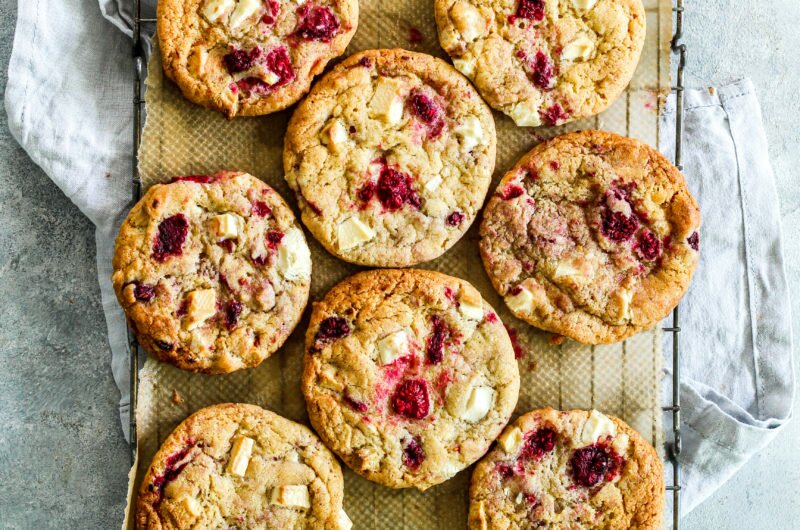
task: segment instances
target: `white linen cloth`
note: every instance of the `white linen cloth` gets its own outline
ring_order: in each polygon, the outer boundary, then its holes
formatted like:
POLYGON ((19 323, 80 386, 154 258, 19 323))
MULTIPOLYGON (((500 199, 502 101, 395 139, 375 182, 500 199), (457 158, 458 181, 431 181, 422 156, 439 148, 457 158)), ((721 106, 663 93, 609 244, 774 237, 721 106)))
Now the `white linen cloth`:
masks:
MULTIPOLYGON (((794 383, 791 364, 791 317, 782 257, 777 200, 758 104, 752 86, 747 81, 718 89, 713 97, 707 90, 688 91, 684 161, 687 179, 704 212, 701 261, 690 293, 682 302, 684 441, 684 513, 699 504, 772 438, 790 416, 794 383)), ((128 438, 129 386, 125 320, 109 282, 115 232, 131 203, 133 74, 130 47, 130 0, 100 0, 100 6, 80 0, 27 0, 18 2, 18 18, 5 101, 10 131, 32 158, 96 226, 98 276, 109 337, 112 372, 121 393, 120 410, 123 432, 128 438)), ((669 154, 672 144, 670 133, 674 110, 664 114, 663 149, 669 154)), ((145 3, 143 15, 153 17, 153 1, 145 3)))

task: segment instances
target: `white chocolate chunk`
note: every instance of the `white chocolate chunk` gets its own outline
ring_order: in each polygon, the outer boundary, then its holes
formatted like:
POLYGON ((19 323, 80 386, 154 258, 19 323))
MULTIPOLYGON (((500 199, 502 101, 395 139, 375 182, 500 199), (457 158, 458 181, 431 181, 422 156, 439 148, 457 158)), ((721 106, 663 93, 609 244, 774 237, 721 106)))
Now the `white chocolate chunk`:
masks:
POLYGON ((586 34, 581 34, 574 40, 565 46, 562 51, 561 58, 566 61, 575 62, 579 60, 584 61, 588 60, 591 56, 594 46, 593 42, 586 34))
POLYGON ((231 456, 226 470, 230 474, 242 477, 246 474, 247 469, 251 456, 254 443, 254 439, 244 436, 239 436, 234 441, 233 447, 231 451, 231 456))
POLYGON ((448 459, 440 466, 440 470, 441 474, 449 479, 454 476, 463 469, 464 466, 458 461, 452 459, 448 459))
POLYGON ((494 389, 487 387, 473 387, 468 399, 465 410, 461 417, 465 420, 471 422, 476 422, 486 416, 490 409, 494 399, 495 393, 494 389))
POLYGON ((236 29, 255 14, 261 10, 262 4, 261 0, 239 0, 237 5, 230 17, 229 26, 232 29, 236 29))
POLYGON ((210 345, 210 341, 202 330, 196 329, 192 331, 191 336, 190 349, 191 351, 200 353, 206 350, 210 345))
POLYGON ((341 223, 338 227, 338 237, 339 249, 344 251, 355 247, 374 238, 376 234, 374 230, 364 223, 357 217, 350 217, 341 223))
POLYGON ((596 4, 597 0, 572 0, 573 5, 580 11, 588 11, 596 4))
POLYGON ((403 102, 400 96, 401 82, 393 78, 381 77, 377 80, 375 91, 369 104, 370 114, 390 124, 395 125, 401 121, 403 113, 403 102))
POLYGON ((623 455, 627 454, 627 452, 629 445, 629 438, 627 434, 623 433, 617 434, 612 443, 612 447, 618 454, 623 455))
POLYGON ((216 237, 220 240, 237 238, 239 234, 241 221, 237 215, 229 213, 214 216, 210 221, 211 226, 214 231, 216 237))
POLYGON ((565 277, 572 277, 578 279, 587 279, 593 277, 593 267, 594 257, 590 252, 582 256, 576 256, 572 258, 559 261, 553 276, 554 279, 565 277))
POLYGON ((280 81, 281 77, 277 74, 271 70, 267 70, 260 78, 267 84, 271 86, 275 84, 280 81))
POLYGON ((630 306, 633 295, 632 291, 623 288, 618 290, 612 294, 612 298, 615 300, 619 307, 619 321, 631 320, 632 316, 632 311, 630 306))
POLYGON ((285 507, 310 508, 310 498, 307 486, 303 485, 283 485, 273 489, 271 494, 270 503, 285 507))
POLYGON ((322 131, 321 136, 322 143, 328 146, 329 149, 337 153, 341 152, 348 141, 349 137, 347 130, 341 120, 335 119, 329 122, 322 131))
POLYGON ((436 175, 427 181, 424 186, 425 190, 432 193, 439 187, 443 180, 440 175, 436 175))
POLYGON ((465 289, 461 291, 459 298, 459 310, 462 315, 469 319, 476 320, 482 320, 484 316, 483 301, 480 295, 476 290, 465 289))
POLYGON ((201 503, 195 497, 183 496, 178 502, 179 507, 187 514, 191 517, 195 517, 199 516, 202 510, 201 503))
POLYGON ((475 74, 476 66, 477 62, 474 56, 467 56, 459 58, 453 59, 453 66, 461 73, 469 78, 473 78, 475 74))
POLYGON ((505 452, 510 454, 515 453, 522 443, 524 436, 521 430, 517 427, 511 427, 506 429, 498 439, 498 442, 505 452))
POLYGON ((473 116, 469 116, 453 130, 454 134, 461 138, 461 147, 463 152, 469 152, 478 145, 481 145, 485 143, 485 136, 479 119, 473 116))
POLYGON ((320 385, 327 388, 340 392, 344 389, 344 385, 338 371, 333 366, 328 365, 321 371, 320 378, 320 385))
POLYGON ((612 436, 616 435, 616 425, 605 415, 595 410, 592 410, 583 427, 581 435, 581 442, 586 445, 591 445, 597 442, 598 440, 607 436, 612 436))
POLYGON ((390 364, 407 353, 409 344, 408 335, 405 330, 401 330, 388 335, 377 341, 377 348, 382 365, 390 364))
POLYGON ((516 504, 520 504, 522 501, 524 497, 523 493, 521 492, 519 492, 515 498, 515 502, 516 504))
POLYGON ((310 252, 305 240, 300 230, 296 228, 291 228, 284 236, 278 246, 277 261, 277 267, 285 278, 290 280, 303 279, 309 278, 311 274, 311 261, 310 252))
POLYGON ((337 530, 352 530, 353 524, 349 517, 344 510, 345 509, 340 509, 338 514, 336 524, 337 522, 337 530))
POLYGON ((520 291, 514 295, 510 295, 505 298, 506 303, 511 310, 518 313, 530 313, 533 308, 534 297, 531 291, 523 287, 520 287, 520 291))
POLYGON ((455 4, 450 11, 450 15, 453 20, 455 26, 466 43, 469 43, 486 33, 486 22, 477 8, 470 3, 461 1, 455 4))
POLYGON ((231 11, 234 8, 235 0, 207 0, 203 8, 202 15, 210 22, 215 22, 231 11))
POLYGON ((199 326, 216 313, 216 294, 214 289, 198 289, 187 294, 187 314, 185 322, 186 329, 191 330, 199 326))
POLYGON ((526 126, 535 127, 541 125, 541 119, 539 113, 539 107, 533 100, 527 100, 516 103, 509 109, 505 111, 508 116, 511 117, 517 126, 526 126))

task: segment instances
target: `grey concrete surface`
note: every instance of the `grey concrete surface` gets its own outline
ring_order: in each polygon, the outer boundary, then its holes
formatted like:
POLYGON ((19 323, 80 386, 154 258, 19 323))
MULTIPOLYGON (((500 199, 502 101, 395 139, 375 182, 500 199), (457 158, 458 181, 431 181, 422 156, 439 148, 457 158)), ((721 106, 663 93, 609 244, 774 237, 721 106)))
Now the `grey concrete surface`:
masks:
MULTIPOLYGON (((0 115, 0 367, 0 528, 119 528, 124 504, 128 455, 118 422, 117 405, 118 394, 111 377, 103 317, 95 275, 93 227, 30 160, 8 133, 4 112, 0 115)), ((781 201, 790 286, 794 294, 795 336, 800 338, 800 243, 795 226, 800 222, 800 174, 800 98, 796 89, 800 84, 800 3, 796 0, 751 1, 743 0, 698 0, 688 2, 686 39, 691 51, 688 75, 689 84, 721 83, 748 74, 759 89, 781 201)), ((800 484, 800 422, 795 422, 713 497, 684 519, 684 529, 800 529, 800 502, 796 493, 800 484)), ((16 1, 0 0, 0 85, 5 88, 16 14, 16 1)))

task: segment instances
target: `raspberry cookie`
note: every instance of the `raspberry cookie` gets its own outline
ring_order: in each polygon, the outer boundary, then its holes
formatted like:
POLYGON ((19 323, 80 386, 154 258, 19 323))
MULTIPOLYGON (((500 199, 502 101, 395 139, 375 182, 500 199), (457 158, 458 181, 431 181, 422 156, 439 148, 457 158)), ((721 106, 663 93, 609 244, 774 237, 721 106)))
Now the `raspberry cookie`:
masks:
POLYGON ((136 523, 138 530, 191 528, 304 529, 349 530, 352 525, 342 508, 343 494, 343 476, 335 458, 308 428, 253 405, 239 404, 220 404, 201 409, 181 423, 164 442, 154 458, 142 482, 137 503, 136 523))
POLYGON ((462 280, 433 271, 411 270, 376 270, 356 274, 334 287, 321 302, 315 303, 307 335, 303 387, 311 422, 325 443, 356 472, 369 479, 394 488, 415 487, 422 490, 446 480, 482 457, 509 419, 518 398, 519 374, 510 339, 501 321, 473 286, 462 280))
POLYGON ((435 0, 435 13, 441 45, 452 58, 456 68, 469 77, 489 104, 511 117, 518 126, 556 125, 595 115, 610 106, 631 80, 644 45, 646 20, 642 0, 435 0))
POLYGON ((490 280, 515 315, 537 327, 589 344, 617 342, 656 324, 674 308, 687 289, 698 260, 700 212, 680 173, 662 154, 635 140, 600 131, 588 131, 559 136, 532 149, 504 176, 486 208, 480 232, 480 251, 490 280))
POLYGON ((141 345, 156 358, 193 372, 222 373, 256 366, 280 347, 295 327, 308 300, 311 268, 310 254, 302 231, 288 205, 272 188, 249 174, 225 172, 210 176, 177 177, 173 183, 153 186, 134 207, 121 227, 116 242, 112 280, 118 298, 141 345))
POLYGON ((313 77, 322 72, 329 60, 342 54, 356 30, 358 14, 357 0, 182 0, 159 0, 158 5, 158 34, 164 72, 175 81, 187 99, 202 106, 221 111, 230 118, 239 115, 262 115, 281 110, 296 102, 308 92, 313 77))
POLYGON ((284 159, 286 180, 298 196, 303 221, 313 234, 331 253, 347 261, 367 266, 404 267, 430 260, 440 256, 462 236, 474 220, 488 190, 495 161, 496 138, 492 114, 466 79, 444 62, 428 55, 400 50, 374 50, 351 56, 319 81, 291 117, 285 142, 284 159))
POLYGON ((470 490, 469 529, 477 530, 539 528, 574 528, 604 530, 621 529, 659 529, 664 500, 663 466, 654 448, 635 431, 619 419, 606 416, 597 411, 576 411, 560 412, 549 408, 528 413, 519 418, 502 433, 495 449, 480 462, 473 473, 470 490))

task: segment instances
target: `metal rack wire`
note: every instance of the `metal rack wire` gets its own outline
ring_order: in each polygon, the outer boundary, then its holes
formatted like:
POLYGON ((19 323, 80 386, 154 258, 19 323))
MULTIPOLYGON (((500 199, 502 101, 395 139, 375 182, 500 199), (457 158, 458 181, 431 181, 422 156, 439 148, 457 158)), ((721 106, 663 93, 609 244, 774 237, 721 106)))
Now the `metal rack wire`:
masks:
MULTIPOLYGON (((666 486, 666 490, 672 494, 672 525, 675 530, 680 528, 681 506, 680 502, 681 486, 681 468, 678 459, 682 447, 681 440, 680 351, 680 337, 679 308, 675 307, 672 316, 672 325, 662 329, 666 333, 671 333, 672 351, 672 403, 662 409, 672 414, 671 438, 665 444, 667 458, 672 468, 672 484, 666 486)), ((141 195, 141 181, 138 164, 138 156, 143 126, 144 99, 143 95, 146 65, 142 36, 142 24, 155 24, 155 19, 141 17, 141 0, 133 0, 133 41, 134 95, 133 99, 134 115, 132 163, 132 200, 137 201, 141 195)), ((682 171, 682 154, 684 79, 684 72, 687 56, 687 46, 681 42, 683 30, 684 0, 675 0, 676 4, 673 10, 675 17, 674 33, 671 42, 671 50, 678 58, 675 81, 670 90, 676 94, 675 166, 682 171)), ((138 343, 129 326, 128 331, 128 342, 130 358, 130 406, 129 441, 131 464, 135 463, 137 455, 137 433, 136 414, 138 390, 139 356, 138 343)))

